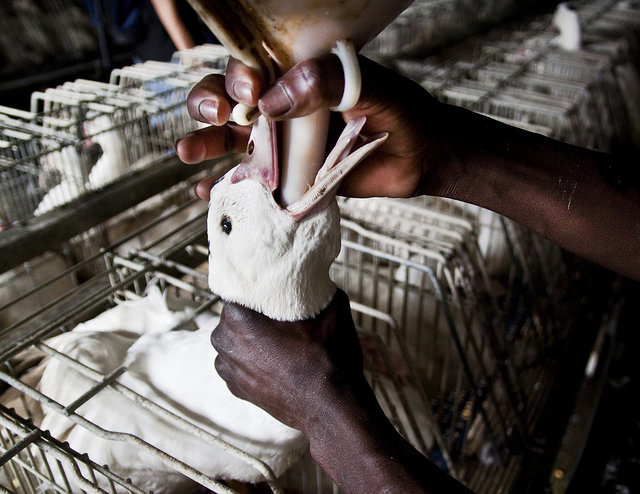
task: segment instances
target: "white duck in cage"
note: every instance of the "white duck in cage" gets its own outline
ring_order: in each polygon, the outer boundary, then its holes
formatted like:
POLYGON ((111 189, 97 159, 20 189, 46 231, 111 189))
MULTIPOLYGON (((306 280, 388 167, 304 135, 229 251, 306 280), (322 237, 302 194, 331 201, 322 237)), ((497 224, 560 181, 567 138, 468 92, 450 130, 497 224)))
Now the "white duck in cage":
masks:
MULTIPOLYGON (((103 375, 124 369, 117 382, 154 403, 267 465, 275 475, 280 475, 299 459, 308 446, 300 432, 278 422, 261 409, 232 395, 213 367, 216 354, 208 339, 219 318, 210 312, 204 312, 196 317, 197 330, 181 329, 194 315, 191 309, 175 312, 168 309, 165 298, 157 288, 152 288, 147 296, 121 303, 68 332, 44 341, 50 348, 103 375)), ((49 356, 27 374, 28 380, 44 395, 70 410, 71 420, 62 412, 28 400, 29 414, 39 427, 50 431, 55 438, 66 442, 76 451, 87 454, 92 461, 109 466, 110 470, 125 479, 129 478, 135 487, 158 493, 190 492, 199 486, 196 482, 175 469, 158 455, 130 442, 114 439, 117 434, 133 435, 212 479, 230 479, 251 482, 264 481, 264 475, 250 462, 182 428, 169 418, 157 414, 110 387, 104 388, 75 408, 72 404, 97 384, 96 377, 92 377, 63 359, 49 356), (106 439, 76 420, 74 416, 94 424, 109 435, 106 439)), ((2 397, 3 404, 20 407, 23 401, 10 392, 2 397)), ((82 466, 82 475, 89 475, 82 466)))

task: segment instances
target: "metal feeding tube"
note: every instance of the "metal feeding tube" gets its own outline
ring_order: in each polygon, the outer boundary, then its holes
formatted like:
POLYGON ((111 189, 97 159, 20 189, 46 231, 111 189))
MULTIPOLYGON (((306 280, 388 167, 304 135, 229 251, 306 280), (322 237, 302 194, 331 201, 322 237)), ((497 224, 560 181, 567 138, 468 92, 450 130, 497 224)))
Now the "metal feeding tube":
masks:
MULTIPOLYGON (((399 2, 381 1, 371 5, 362 0, 339 1, 329 0, 321 4, 307 0, 293 3, 287 0, 188 0, 193 8, 233 56, 248 66, 263 73, 270 82, 275 82, 276 65, 282 74, 301 61, 332 52, 340 58, 345 76, 345 88, 342 100, 332 111, 345 111, 354 106, 359 97, 360 79, 356 51, 385 27, 411 2, 406 0, 399 2)), ((313 184, 317 173, 324 163, 330 112, 323 109, 305 117, 297 118, 283 122, 279 146, 280 182, 280 201, 284 207, 298 200, 313 184)), ((233 112, 235 122, 246 125, 257 118, 258 112, 244 105, 237 105, 233 112)))

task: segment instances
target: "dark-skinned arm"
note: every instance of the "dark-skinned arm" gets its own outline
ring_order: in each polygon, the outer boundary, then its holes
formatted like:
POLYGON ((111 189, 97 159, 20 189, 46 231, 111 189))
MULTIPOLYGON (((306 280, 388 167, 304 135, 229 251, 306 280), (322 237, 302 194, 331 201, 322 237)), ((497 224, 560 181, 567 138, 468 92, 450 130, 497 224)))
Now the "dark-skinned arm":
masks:
POLYGON ((312 456, 323 469, 346 493, 393 493, 470 494, 469 490, 430 462, 402 438, 385 416, 364 376, 362 354, 345 293, 339 290, 330 305, 316 319, 296 322, 277 322, 251 310, 231 303, 225 304, 219 325, 212 334, 211 341, 219 353, 215 363, 216 369, 234 394, 259 406, 283 422, 302 431, 309 440, 312 456))
MULTIPOLYGON (((391 133, 386 142, 350 173, 341 186, 340 194, 357 197, 379 196, 402 197, 425 194, 461 200, 493 210, 510 218, 572 252, 636 280, 640 280, 640 181, 636 166, 623 158, 580 148, 510 126, 461 108, 437 102, 419 85, 365 58, 360 58, 363 84, 360 100, 354 108, 335 117, 347 121, 360 116, 368 117, 362 134, 391 133)), ((319 108, 335 105, 340 99, 343 89, 341 68, 334 55, 299 63, 279 79, 275 85, 267 87, 261 77, 240 63, 231 59, 226 78, 211 75, 195 87, 188 99, 190 115, 213 126, 190 134, 177 143, 178 154, 186 162, 194 162, 220 155, 231 150, 243 151, 249 130, 228 123, 231 106, 237 101, 258 106, 264 114, 276 120, 306 115, 319 108)), ((208 197, 213 179, 201 183, 197 193, 204 198, 208 197)))
POLYGON ((640 280, 640 183, 637 165, 633 166, 629 157, 596 152, 521 130, 457 107, 444 104, 439 110, 444 133, 448 136, 449 153, 446 167, 423 166, 424 173, 416 192, 446 197, 472 203, 500 213, 553 241, 569 251, 636 280, 640 280))

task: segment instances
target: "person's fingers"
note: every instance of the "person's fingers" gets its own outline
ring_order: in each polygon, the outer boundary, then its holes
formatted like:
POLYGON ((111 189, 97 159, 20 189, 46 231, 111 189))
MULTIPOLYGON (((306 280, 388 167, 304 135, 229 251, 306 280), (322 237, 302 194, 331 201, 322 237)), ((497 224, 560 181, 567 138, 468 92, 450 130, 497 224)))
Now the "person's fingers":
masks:
POLYGON ((338 58, 334 55, 328 55, 320 58, 303 61, 296 65, 285 74, 270 88, 262 95, 258 103, 259 110, 267 116, 276 120, 304 116, 308 115, 321 108, 327 108, 337 105, 341 99, 344 88, 344 78, 342 68, 338 58))
POLYGON ((210 195, 211 191, 216 181, 220 178, 213 176, 202 180, 195 186, 194 191, 195 195, 200 199, 207 201, 211 200, 210 199, 210 195))
POLYGON ((198 121, 215 125, 225 125, 229 119, 233 102, 229 97, 225 91, 225 83, 223 75, 212 74, 205 77, 192 88, 187 98, 187 109, 190 116, 198 121))
MULTIPOLYGON (((249 401, 256 404, 256 399, 260 397, 261 392, 264 388, 264 382, 259 382, 259 380, 249 372, 245 371, 243 366, 231 359, 218 355, 214 361, 214 366, 217 373, 225 382, 230 392, 237 397, 243 400, 249 401)), ((265 381, 263 377, 260 381, 265 381)))
POLYGON ((192 164, 222 156, 230 152, 241 152, 245 151, 251 129, 250 127, 244 127, 232 124, 221 127, 210 126, 191 132, 176 142, 175 147, 178 156, 184 163, 192 164))
POLYGON ((230 57, 227 67, 225 82, 226 92, 236 101, 251 106, 256 106, 258 103, 258 99, 264 88, 265 84, 264 76, 235 59, 230 57))
POLYGON ((229 352, 230 348, 230 342, 228 336, 228 331, 221 321, 212 332, 210 336, 210 342, 214 349, 220 354, 225 354, 229 352))

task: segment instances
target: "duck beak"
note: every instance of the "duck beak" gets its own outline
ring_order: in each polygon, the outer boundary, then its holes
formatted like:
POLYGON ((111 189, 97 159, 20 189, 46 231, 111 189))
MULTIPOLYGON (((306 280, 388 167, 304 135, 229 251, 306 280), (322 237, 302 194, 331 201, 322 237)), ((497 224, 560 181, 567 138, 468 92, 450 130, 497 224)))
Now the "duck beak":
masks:
POLYGON ((358 136, 366 121, 366 116, 349 121, 335 145, 317 174, 313 186, 297 201, 289 206, 286 210, 296 220, 301 220, 308 215, 326 208, 335 197, 339 186, 346 175, 359 163, 384 142, 388 138, 388 133, 382 133, 363 140, 358 136), (357 143, 362 145, 354 147, 357 143))
POLYGON ((253 179, 263 184, 269 191, 274 192, 277 188, 279 183, 278 152, 276 127, 275 123, 267 119, 262 114, 253 125, 245 157, 236 168, 230 180, 232 185, 246 179, 253 179))

